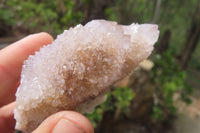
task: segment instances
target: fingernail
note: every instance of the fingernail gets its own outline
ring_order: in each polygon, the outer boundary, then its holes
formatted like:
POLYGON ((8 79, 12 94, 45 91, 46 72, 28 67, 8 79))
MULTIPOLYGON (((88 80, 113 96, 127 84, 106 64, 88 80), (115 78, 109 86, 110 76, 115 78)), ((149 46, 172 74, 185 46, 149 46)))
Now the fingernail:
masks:
POLYGON ((52 132, 53 133, 84 133, 82 129, 78 126, 70 121, 66 119, 61 119, 54 128, 52 132))

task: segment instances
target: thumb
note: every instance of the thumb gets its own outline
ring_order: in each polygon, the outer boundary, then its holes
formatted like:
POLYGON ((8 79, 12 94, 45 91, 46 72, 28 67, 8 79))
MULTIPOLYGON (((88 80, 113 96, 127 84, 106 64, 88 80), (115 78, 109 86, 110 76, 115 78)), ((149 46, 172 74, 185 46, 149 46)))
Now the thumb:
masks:
POLYGON ((46 120, 41 123, 37 129, 32 132, 34 133, 94 133, 94 130, 90 121, 84 116, 83 115, 73 111, 64 111, 52 115, 46 119, 46 120))

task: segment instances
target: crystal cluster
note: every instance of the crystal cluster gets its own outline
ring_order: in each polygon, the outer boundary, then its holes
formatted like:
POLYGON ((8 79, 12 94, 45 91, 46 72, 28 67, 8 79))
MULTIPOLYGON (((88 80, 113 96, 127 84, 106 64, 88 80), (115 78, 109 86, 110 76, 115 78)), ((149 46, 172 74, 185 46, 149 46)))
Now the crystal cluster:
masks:
POLYGON ((119 25, 115 22, 103 20, 94 20, 83 26, 78 24, 75 28, 71 28, 60 35, 58 35, 56 40, 49 45, 45 46, 33 55, 30 56, 24 63, 21 75, 21 82, 16 94, 16 107, 14 113, 16 121, 16 128, 25 132, 30 132, 36 128, 43 120, 53 113, 63 110, 74 110, 82 113, 91 112, 94 107, 104 101, 106 92, 108 91, 110 86, 130 73, 139 63, 150 55, 153 49, 153 45, 157 40, 159 35, 158 26, 150 24, 144 24, 140 25, 134 23, 128 26, 119 25))

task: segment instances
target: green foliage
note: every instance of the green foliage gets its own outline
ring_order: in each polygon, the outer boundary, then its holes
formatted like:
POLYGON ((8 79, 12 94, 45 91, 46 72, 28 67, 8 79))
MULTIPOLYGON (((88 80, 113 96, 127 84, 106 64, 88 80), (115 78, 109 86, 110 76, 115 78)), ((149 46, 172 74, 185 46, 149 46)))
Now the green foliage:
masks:
POLYGON ((116 101, 114 105, 115 105, 115 108, 119 108, 120 106, 120 112, 125 113, 127 113, 129 111, 128 108, 130 106, 131 100, 135 97, 135 93, 133 93, 132 89, 131 89, 127 87, 123 87, 119 88, 113 91, 112 94, 114 97, 116 101))
POLYGON ((13 13, 9 10, 5 10, 7 9, 0 8, 0 20, 6 21, 5 22, 9 25, 11 25, 16 23, 16 21, 12 19, 13 15, 13 13))
POLYGON ((153 119, 159 120, 163 120, 163 112, 160 107, 159 107, 155 105, 153 108, 153 114, 152 115, 153 119))
POLYGON ((39 1, 31 0, 25 1, 27 0, 19 0, 21 1, 15 0, 8 0, 10 1, 6 1, 6 6, 5 4, 6 9, 0 9, 0 14, 4 15, 0 15, 0 19, 4 20, 7 23, 22 27, 32 32, 36 32, 45 31, 49 32, 53 34, 58 34, 62 32, 64 27, 65 28, 69 28, 69 27, 81 22, 83 16, 81 12, 75 11, 74 12, 75 1, 73 0, 63 0, 59 1, 49 0, 45 0, 39 1))
POLYGON ((95 109, 94 109, 93 113, 89 114, 85 114, 85 115, 91 122, 94 128, 96 128, 101 121, 102 119, 103 113, 104 111, 102 107, 100 107, 102 106, 98 107, 95 109))
POLYGON ((103 103, 94 109, 93 113, 89 114, 85 114, 85 115, 92 123, 94 127, 97 127, 100 122, 101 122, 103 115, 103 113, 108 111, 115 112, 115 115, 117 111, 118 112, 120 106, 120 110, 118 114, 118 115, 122 115, 128 112, 129 111, 128 107, 129 107, 131 102, 135 95, 135 93, 133 93, 132 89, 131 89, 127 87, 120 87, 122 88, 117 88, 114 90, 108 93, 107 94, 107 100, 103 103))
POLYGON ((175 93, 179 93, 180 95, 180 99, 189 104, 191 101, 188 96, 192 93, 192 88, 187 85, 186 82, 186 72, 182 71, 176 61, 173 57, 171 52, 169 51, 163 53, 162 56, 158 55, 156 55, 154 60, 155 66, 152 71, 152 73, 151 77, 152 81, 155 86, 155 92, 156 102, 154 107, 153 108, 153 118, 161 120, 166 120, 169 115, 175 115, 176 113, 176 109, 174 105, 174 100, 173 98, 175 93))

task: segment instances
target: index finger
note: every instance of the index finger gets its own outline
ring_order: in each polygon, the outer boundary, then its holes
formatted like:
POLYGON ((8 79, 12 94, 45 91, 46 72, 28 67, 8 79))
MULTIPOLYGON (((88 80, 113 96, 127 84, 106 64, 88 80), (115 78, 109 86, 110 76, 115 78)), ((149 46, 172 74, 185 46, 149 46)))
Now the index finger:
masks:
POLYGON ((39 34, 35 34, 28 36, 21 40, 5 48, 0 51, 0 106, 7 104, 8 100, 10 102, 15 99, 14 92, 15 94, 16 88, 13 92, 12 88, 16 85, 20 78, 20 75, 22 67, 23 61, 27 59, 29 55, 32 55, 37 51, 44 45, 50 44, 53 40, 53 39, 49 34, 45 33, 37 33, 39 34))

